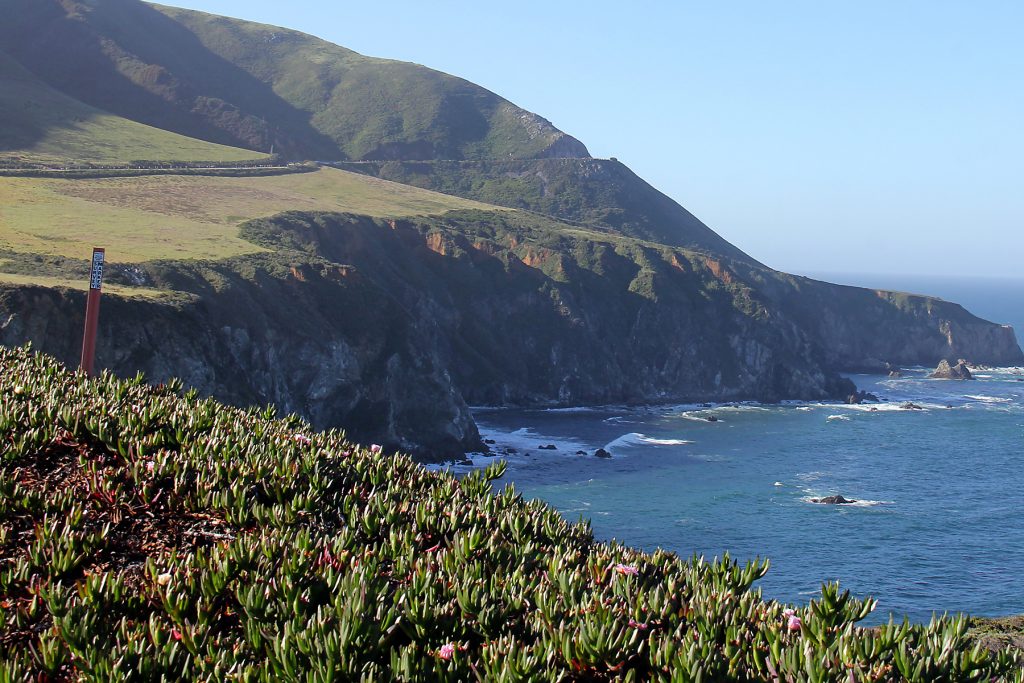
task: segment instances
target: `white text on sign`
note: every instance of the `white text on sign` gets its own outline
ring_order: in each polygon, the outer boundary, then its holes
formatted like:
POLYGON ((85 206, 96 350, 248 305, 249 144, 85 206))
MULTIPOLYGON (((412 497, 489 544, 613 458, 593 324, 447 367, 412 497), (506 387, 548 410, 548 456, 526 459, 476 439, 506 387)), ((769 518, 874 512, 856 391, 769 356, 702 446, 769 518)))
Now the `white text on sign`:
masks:
POLYGON ((94 251, 93 256, 90 283, 90 289, 101 290, 104 264, 104 252, 100 251, 94 251))

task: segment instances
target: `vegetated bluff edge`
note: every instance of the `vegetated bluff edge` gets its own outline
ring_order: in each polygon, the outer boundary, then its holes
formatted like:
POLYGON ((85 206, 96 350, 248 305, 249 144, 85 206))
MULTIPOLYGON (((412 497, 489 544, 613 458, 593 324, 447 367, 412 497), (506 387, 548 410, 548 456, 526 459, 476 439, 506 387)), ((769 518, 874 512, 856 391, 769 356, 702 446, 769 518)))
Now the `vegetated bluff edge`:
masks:
MULTIPOLYGON (((583 145, 538 117, 471 83, 416 65, 370 58, 294 31, 130 0, 0 0, 0 77, 19 84, 22 101, 0 96, 0 163, 43 166, 65 138, 88 151, 90 138, 133 125, 134 150, 165 150, 174 144, 156 134, 187 136, 198 152, 235 160, 273 149, 286 160, 313 158, 338 164, 294 179, 0 179, 18 211, 0 213, 0 342, 15 346, 27 341, 71 364, 77 358, 84 294, 62 285, 87 273, 87 240, 68 231, 45 241, 22 227, 47 205, 50 218, 80 211, 109 211, 110 225, 148 216, 155 240, 129 262, 118 263, 117 244, 109 244, 109 281, 121 288, 104 298, 97 364, 125 376, 141 370, 156 382, 179 376, 190 387, 238 405, 270 403, 305 416, 318 428, 343 425, 352 437, 436 459, 483 447, 467 405, 557 405, 705 400, 845 398, 856 389, 838 373, 966 358, 977 363, 1010 364, 1024 361, 1012 330, 977 318, 955 304, 929 297, 833 285, 778 272, 757 262, 614 160, 591 159, 583 145), (51 117, 32 117, 41 99, 63 103, 51 117), (165 227, 168 215, 192 225, 196 236, 165 227), (229 191, 240 196, 228 216, 215 205, 229 191), (253 208, 268 197, 293 197, 273 209, 253 208), (223 236, 202 242, 208 226, 223 236)), ((113 239, 133 239, 128 228, 109 228, 113 239)), ((119 156, 104 137, 105 160, 119 156)))
POLYGON ((933 618, 928 625, 895 624, 863 629, 856 626, 875 606, 827 584, 809 605, 794 608, 762 598, 753 585, 768 569, 767 562, 684 560, 663 550, 647 553, 595 540, 588 525, 570 523, 542 501, 525 501, 510 486, 496 493, 489 484, 504 470, 498 463, 459 480, 447 472, 431 472, 407 458, 353 445, 335 431, 316 433, 296 415, 275 421, 272 408, 234 409, 181 390, 180 382, 151 388, 141 377, 124 381, 107 374, 91 380, 30 349, 0 349, 0 677, 4 680, 467 681, 649 681, 1024 681, 1020 651, 988 651, 968 637, 966 619, 933 618))

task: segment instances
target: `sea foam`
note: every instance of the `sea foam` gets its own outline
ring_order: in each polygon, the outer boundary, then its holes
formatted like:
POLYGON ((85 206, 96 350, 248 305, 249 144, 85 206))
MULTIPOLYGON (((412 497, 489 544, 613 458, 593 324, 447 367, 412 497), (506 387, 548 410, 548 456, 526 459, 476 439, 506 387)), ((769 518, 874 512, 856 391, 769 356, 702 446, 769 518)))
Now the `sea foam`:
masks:
POLYGON ((604 448, 614 454, 613 449, 617 447, 624 447, 646 445, 668 446, 689 444, 693 443, 691 440, 659 438, 651 437, 641 433, 632 432, 623 435, 606 444, 604 448))

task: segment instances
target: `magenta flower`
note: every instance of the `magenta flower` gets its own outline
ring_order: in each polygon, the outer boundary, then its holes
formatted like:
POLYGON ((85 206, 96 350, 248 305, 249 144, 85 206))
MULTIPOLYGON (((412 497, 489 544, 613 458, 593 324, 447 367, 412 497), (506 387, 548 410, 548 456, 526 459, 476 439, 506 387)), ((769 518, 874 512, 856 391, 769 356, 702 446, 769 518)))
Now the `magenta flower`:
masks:
POLYGON ((458 649, 456 645, 452 643, 449 643, 442 646, 439 650, 437 654, 438 657, 445 660, 450 660, 453 656, 457 649, 458 649))
POLYGON ((788 618, 793 616, 795 614, 795 610, 791 608, 788 608, 783 611, 783 616, 788 619, 788 618))
POLYGON ((378 444, 372 444, 369 449, 371 453, 373 453, 378 454, 382 452, 382 446, 378 444))
POLYGON ((640 630, 646 630, 649 626, 645 623, 638 622, 631 618, 630 617, 628 625, 633 628, 640 630))
POLYGON ((800 631, 802 624, 801 618, 795 615, 789 616, 787 626, 790 631, 800 631))
POLYGON ((311 443, 311 439, 304 435, 298 434, 300 435, 294 435, 293 438, 294 441, 302 445, 308 445, 311 443))
POLYGON ((635 566, 627 565, 619 563, 620 564, 616 564, 614 568, 617 573, 624 575, 635 576, 639 574, 639 570, 635 566))

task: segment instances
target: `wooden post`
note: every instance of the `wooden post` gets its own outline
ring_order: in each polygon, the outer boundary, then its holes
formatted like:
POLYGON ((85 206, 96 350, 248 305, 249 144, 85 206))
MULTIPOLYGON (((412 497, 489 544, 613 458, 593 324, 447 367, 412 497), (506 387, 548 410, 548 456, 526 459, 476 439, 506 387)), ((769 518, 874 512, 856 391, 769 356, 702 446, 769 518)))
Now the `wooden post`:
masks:
POLYGON ((88 375, 93 375, 93 369, 102 281, 105 252, 104 248, 94 248, 93 251, 89 290, 88 294, 82 351, 80 367, 88 375))

